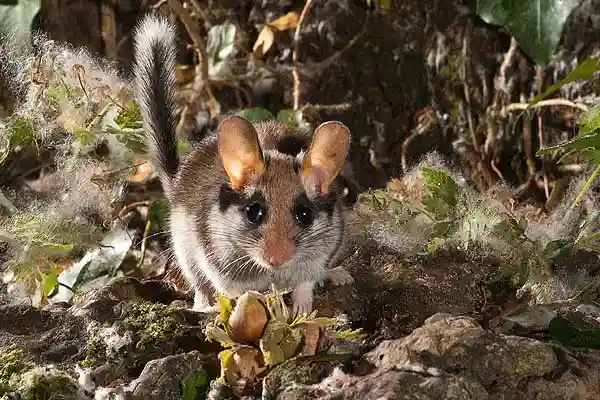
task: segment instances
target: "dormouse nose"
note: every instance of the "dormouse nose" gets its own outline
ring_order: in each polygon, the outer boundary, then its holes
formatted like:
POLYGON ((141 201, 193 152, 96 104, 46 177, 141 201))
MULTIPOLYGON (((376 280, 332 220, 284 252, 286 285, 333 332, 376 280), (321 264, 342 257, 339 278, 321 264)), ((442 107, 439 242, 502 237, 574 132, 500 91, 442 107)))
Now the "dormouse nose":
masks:
POLYGON ((265 235, 264 250, 264 258, 274 267, 278 267, 293 258, 297 249, 294 241, 276 234, 265 235))

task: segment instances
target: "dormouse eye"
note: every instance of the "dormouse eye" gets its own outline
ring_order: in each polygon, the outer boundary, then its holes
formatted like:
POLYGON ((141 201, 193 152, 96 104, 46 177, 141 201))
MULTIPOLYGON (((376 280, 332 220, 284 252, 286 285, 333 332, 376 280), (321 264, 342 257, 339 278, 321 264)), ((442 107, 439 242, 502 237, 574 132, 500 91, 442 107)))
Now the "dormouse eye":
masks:
POLYGON ((314 219, 313 211, 308 205, 298 204, 294 209, 294 216, 296 220, 300 225, 304 226, 308 226, 312 223, 314 219))
POLYGON ((265 206, 258 202, 254 202, 245 207, 245 211, 247 219, 251 224, 260 224, 263 220, 266 214, 266 210, 265 206))

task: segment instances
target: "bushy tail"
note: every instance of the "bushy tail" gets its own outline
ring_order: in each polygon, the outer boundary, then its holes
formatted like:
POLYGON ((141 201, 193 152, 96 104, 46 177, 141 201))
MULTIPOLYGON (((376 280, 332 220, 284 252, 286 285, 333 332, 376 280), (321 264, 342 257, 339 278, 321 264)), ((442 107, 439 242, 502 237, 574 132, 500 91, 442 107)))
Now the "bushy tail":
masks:
POLYGON ((133 71, 135 80, 137 100, 140 106, 150 154, 156 157, 161 181, 165 191, 169 194, 171 181, 178 169, 179 163, 177 152, 176 129, 175 67, 176 57, 175 41, 176 35, 175 27, 164 18, 148 15, 140 23, 137 27, 134 34, 134 64, 133 71))

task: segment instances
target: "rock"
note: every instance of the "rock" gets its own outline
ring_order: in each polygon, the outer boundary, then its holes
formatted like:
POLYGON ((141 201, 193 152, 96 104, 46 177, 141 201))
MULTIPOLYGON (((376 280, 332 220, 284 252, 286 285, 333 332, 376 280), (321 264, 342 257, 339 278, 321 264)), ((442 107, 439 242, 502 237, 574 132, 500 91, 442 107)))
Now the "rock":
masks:
MULTIPOLYGON (((202 332, 207 321, 213 317, 168 305, 184 295, 162 282, 141 282, 131 278, 116 278, 103 288, 76 295, 73 300, 74 305, 55 305, 44 310, 25 305, 0 305, 0 397, 5 393, 16 392, 23 396, 34 390, 41 390, 42 395, 33 398, 47 398, 43 394, 47 387, 54 388, 57 379, 75 392, 92 391, 98 386, 110 386, 111 390, 99 387, 99 391, 120 393, 125 385, 137 378, 146 383, 145 375, 138 377, 140 372, 148 362, 155 363, 163 362, 164 358, 182 352, 188 354, 186 360, 195 358, 202 359, 199 352, 209 354, 214 363, 218 363, 216 353, 220 349, 218 345, 206 342, 202 332), (31 389, 25 378, 41 383, 45 387, 31 389), (79 383, 74 379, 76 374, 81 378, 79 383)), ((211 378, 218 374, 214 369, 206 368, 211 378)), ((199 365, 210 365, 205 357, 199 365)), ((177 364, 167 363, 170 369, 177 364)), ((162 379, 168 380, 170 376, 164 375, 162 379)))
POLYGON ((127 390, 133 393, 133 399, 149 399, 178 400, 182 398, 183 390, 194 390, 189 386, 195 386, 199 393, 206 390, 211 380, 218 375, 219 368, 215 358, 210 359, 195 350, 187 353, 169 356, 154 360, 147 363, 139 377, 130 383, 127 390))
POLYGON ((561 346, 523 337, 504 335, 485 330, 472 318, 452 316, 448 314, 436 314, 405 338, 383 342, 362 357, 374 367, 373 371, 361 376, 344 371, 337 365, 328 376, 317 383, 311 383, 285 380, 274 375, 285 371, 272 372, 270 382, 280 381, 280 385, 264 386, 269 390, 268 399, 330 398, 359 399, 367 398, 390 399, 515 399, 551 399, 600 398, 600 350, 570 350, 561 346))

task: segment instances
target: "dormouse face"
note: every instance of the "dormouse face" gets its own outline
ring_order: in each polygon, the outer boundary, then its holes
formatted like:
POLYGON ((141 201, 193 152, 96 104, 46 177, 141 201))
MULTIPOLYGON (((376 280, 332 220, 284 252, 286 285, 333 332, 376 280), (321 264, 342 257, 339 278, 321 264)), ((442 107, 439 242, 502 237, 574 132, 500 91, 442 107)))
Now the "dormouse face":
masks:
POLYGON ((345 162, 350 138, 348 129, 340 123, 326 123, 317 128, 309 151, 295 157, 274 151, 263 152, 259 144, 256 132, 250 123, 240 117, 228 117, 219 127, 219 152, 230 182, 222 185, 219 196, 219 207, 211 215, 211 219, 219 219, 210 225, 220 227, 211 233, 219 249, 227 249, 232 253, 221 255, 241 262, 250 269, 255 268, 271 270, 287 268, 293 265, 301 267, 312 259, 334 251, 340 241, 342 225, 341 212, 336 202, 337 196, 332 184, 345 162))

